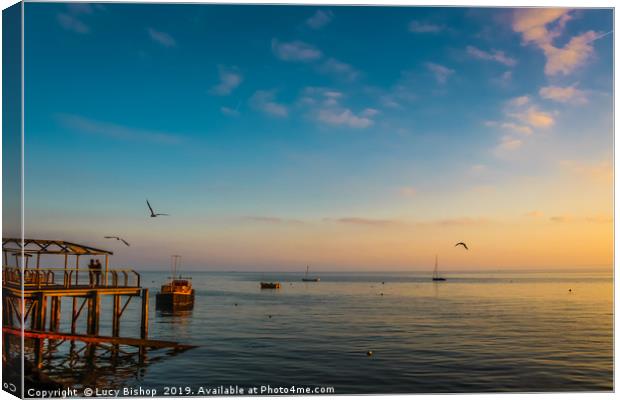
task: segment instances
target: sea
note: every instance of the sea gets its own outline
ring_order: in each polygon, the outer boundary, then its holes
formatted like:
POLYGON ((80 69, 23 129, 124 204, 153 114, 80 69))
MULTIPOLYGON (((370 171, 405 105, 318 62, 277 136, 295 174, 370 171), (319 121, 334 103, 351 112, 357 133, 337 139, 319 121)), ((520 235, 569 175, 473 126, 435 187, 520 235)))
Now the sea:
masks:
MULTIPOLYGON (((190 272, 196 296, 194 310, 170 314, 155 309, 155 294, 170 273, 166 272, 141 272, 142 285, 150 289, 149 334, 150 339, 169 340, 198 346, 187 351, 149 350, 139 367, 119 365, 95 371, 98 386, 155 390, 157 394, 204 394, 205 388, 217 389, 222 387, 307 389, 336 394, 604 391, 613 391, 613 272, 509 272, 503 271, 445 272, 446 281, 432 282, 430 272, 363 273, 359 272, 316 272, 320 282, 302 282, 303 273, 190 272), (283 286, 278 290, 260 289, 260 281, 278 281, 283 286)), ((140 300, 130 302, 123 316, 121 336, 140 337, 140 300)), ((103 300, 100 335, 111 334, 111 306, 103 300)), ((63 331, 68 331, 68 321, 62 321, 63 331)), ((70 310, 70 304, 63 304, 64 310, 70 310)))

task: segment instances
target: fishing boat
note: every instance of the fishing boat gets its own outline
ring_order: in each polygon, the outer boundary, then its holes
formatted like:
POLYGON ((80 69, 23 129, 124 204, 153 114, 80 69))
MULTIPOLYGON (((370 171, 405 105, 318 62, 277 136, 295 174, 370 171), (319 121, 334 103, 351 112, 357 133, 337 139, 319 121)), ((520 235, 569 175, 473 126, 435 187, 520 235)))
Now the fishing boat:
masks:
POLYGON ((263 289, 280 289, 281 285, 279 282, 261 282, 260 284, 260 288, 263 289))
POLYGON ((435 263, 432 280, 435 281, 446 281, 446 278, 440 277, 438 273, 438 259, 437 254, 435 258, 435 263))
POLYGON ((320 281, 320 278, 318 277, 309 277, 309 265, 307 265, 307 269, 306 270, 305 275, 302 279, 302 281, 307 282, 316 282, 320 281))
POLYGON ((178 272, 181 261, 181 255, 173 255, 171 258, 171 275, 166 283, 161 286, 160 292, 156 294, 156 309, 167 310, 189 310, 193 309, 194 303, 194 290, 192 287, 191 278, 187 277, 182 277, 178 272))

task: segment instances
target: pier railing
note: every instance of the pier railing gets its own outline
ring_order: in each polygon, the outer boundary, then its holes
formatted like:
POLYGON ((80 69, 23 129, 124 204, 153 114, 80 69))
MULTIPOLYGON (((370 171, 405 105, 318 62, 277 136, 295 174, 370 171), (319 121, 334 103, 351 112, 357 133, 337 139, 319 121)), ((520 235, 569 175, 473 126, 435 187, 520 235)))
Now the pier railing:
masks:
POLYGON ((140 287, 140 274, 134 270, 130 269, 117 269, 105 271, 96 271, 84 269, 66 268, 54 268, 24 269, 13 267, 3 267, 2 274, 3 285, 16 286, 21 287, 23 283, 24 289, 51 289, 55 288, 62 289, 95 288, 127 288, 140 287))

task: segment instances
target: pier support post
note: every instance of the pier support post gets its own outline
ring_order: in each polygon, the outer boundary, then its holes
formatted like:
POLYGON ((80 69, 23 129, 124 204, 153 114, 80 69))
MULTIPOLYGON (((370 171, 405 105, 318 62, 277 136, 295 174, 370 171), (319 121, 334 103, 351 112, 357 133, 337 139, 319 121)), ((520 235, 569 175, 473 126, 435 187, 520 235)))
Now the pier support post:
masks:
POLYGON ((114 295, 113 298, 113 305, 112 328, 112 336, 117 337, 119 336, 120 332, 120 295, 114 295))
POLYGON ((99 331, 99 315, 100 311, 99 306, 100 300, 98 292, 96 290, 91 292, 88 301, 87 333, 90 335, 98 335, 99 331))
POLYGON ((77 301, 77 297, 73 295, 72 300, 72 310, 71 329, 71 333, 74 334, 76 333, 76 325, 77 301))
MULTIPOLYGON (((36 298, 36 306, 31 317, 32 321, 33 329, 37 331, 41 331, 45 329, 46 306, 46 297, 43 292, 38 292, 36 298)), ((43 343, 42 339, 34 339, 34 352, 35 364, 37 368, 40 368, 42 364, 43 354, 43 343)))
POLYGON ((50 315, 50 323, 49 328, 51 332, 57 332, 59 328, 61 312, 61 297, 55 296, 51 298, 50 315))
POLYGON ((147 339, 148 335, 148 331, 149 309, 148 305, 149 301, 149 290, 145 287, 142 291, 142 301, 141 324, 141 339, 147 339))

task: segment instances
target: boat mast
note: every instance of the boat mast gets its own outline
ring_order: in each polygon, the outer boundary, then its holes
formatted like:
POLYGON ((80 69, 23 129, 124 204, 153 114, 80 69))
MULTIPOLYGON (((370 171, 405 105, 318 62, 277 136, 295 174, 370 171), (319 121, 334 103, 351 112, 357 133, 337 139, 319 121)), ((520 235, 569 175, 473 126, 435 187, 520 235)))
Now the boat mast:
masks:
POLYGON ((181 257, 180 255, 172 255, 171 258, 171 266, 172 278, 173 280, 177 278, 177 273, 178 267, 180 263, 181 257))
POLYGON ((433 275, 433 278, 437 278, 438 276, 438 257, 436 254, 435 259, 435 263, 433 275))

